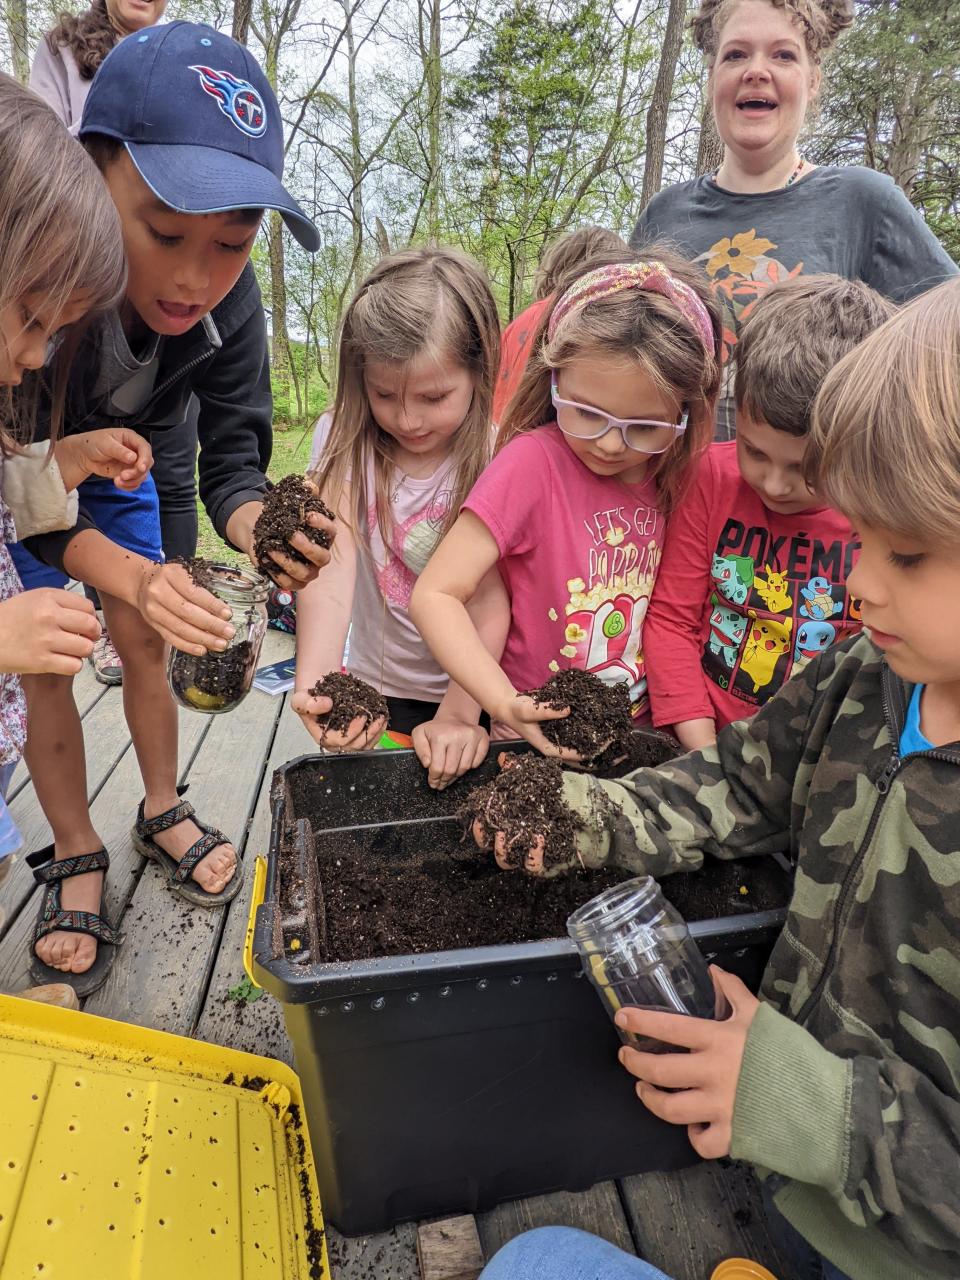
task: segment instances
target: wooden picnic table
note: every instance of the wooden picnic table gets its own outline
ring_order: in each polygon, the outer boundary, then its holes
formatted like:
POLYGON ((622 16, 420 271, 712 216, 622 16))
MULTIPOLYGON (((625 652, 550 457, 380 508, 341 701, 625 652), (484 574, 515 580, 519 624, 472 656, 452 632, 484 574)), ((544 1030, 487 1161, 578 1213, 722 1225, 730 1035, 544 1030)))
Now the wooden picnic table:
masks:
MULTIPOLYGON (((130 830, 142 787, 123 714, 121 690, 98 685, 88 664, 75 683, 87 746, 87 779, 93 819, 111 855, 106 907, 109 917, 120 921, 127 937, 105 986, 84 1003, 89 1012, 274 1057, 295 1066, 280 1006, 269 994, 247 1005, 229 998, 228 992, 243 979, 242 949, 253 877, 225 911, 196 909, 167 890, 155 865, 144 861, 131 847, 130 830)), ((563 1192, 506 1203, 477 1216, 477 1226, 487 1259, 512 1236, 537 1225, 564 1224, 595 1233, 655 1264, 675 1280, 708 1280, 714 1265, 725 1256, 746 1256, 761 1262, 783 1280, 790 1274, 770 1240, 754 1176, 734 1162, 712 1162, 674 1173, 645 1175, 601 1183, 582 1193, 563 1192)), ((286 704, 289 698, 253 691, 238 709, 226 716, 180 714, 180 780, 190 784, 189 798, 201 815, 230 835, 247 869, 269 843, 269 782, 276 767, 312 749, 312 742, 286 704)), ((332 1280, 419 1280, 414 1222, 379 1235, 349 1239, 328 1228, 332 1280)), ((5 886, 6 925, 0 940, 0 990, 15 992, 29 985, 28 948, 38 904, 26 864, 18 859, 5 886)), ((22 763, 12 781, 9 805, 29 850, 41 847, 52 838, 22 763)), ((268 631, 261 662, 276 662, 292 653, 292 638, 268 631)))

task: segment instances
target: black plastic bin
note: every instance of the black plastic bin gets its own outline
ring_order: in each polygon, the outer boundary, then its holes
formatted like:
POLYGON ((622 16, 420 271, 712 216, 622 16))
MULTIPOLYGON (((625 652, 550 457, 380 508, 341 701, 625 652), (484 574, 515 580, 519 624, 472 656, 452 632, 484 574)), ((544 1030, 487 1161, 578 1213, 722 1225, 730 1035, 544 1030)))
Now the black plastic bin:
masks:
MULTIPOLYGON (((275 772, 272 793, 272 831, 264 900, 256 911, 252 958, 256 980, 281 1001, 300 1076, 325 1217, 346 1235, 376 1232, 404 1220, 488 1208, 503 1200, 563 1189, 580 1191, 605 1178, 681 1167, 697 1160, 682 1129, 656 1120, 636 1100, 632 1080, 617 1063, 618 1038, 590 984, 582 978, 576 950, 568 939, 333 964, 315 963, 317 940, 290 918, 290 894, 285 892, 285 927, 280 911, 279 854, 284 841, 299 845, 304 896, 316 894, 315 849, 329 832, 355 831, 358 839, 414 835, 422 823, 450 822, 465 785, 434 793, 411 751, 378 751, 351 755, 301 757, 275 772), (320 782, 323 813, 305 814, 306 793, 320 782), (399 816, 396 795, 405 796, 399 816)), ((756 987, 785 913, 767 911, 690 924, 693 935, 707 957, 756 987)), ((492 756, 465 784, 485 780, 497 769, 492 756)))

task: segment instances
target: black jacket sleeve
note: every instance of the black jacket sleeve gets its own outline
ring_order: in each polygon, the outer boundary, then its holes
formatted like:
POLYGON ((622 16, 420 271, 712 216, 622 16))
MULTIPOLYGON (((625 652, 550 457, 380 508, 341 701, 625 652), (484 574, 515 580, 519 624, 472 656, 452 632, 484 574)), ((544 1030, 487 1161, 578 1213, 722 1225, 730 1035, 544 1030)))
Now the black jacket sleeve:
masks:
POLYGON ((265 319, 258 292, 256 304, 247 320, 223 341, 223 346, 204 367, 192 387, 199 400, 199 494, 217 532, 226 540, 226 523, 233 512, 246 502, 260 500, 269 483, 265 475, 272 451, 272 399, 265 319))

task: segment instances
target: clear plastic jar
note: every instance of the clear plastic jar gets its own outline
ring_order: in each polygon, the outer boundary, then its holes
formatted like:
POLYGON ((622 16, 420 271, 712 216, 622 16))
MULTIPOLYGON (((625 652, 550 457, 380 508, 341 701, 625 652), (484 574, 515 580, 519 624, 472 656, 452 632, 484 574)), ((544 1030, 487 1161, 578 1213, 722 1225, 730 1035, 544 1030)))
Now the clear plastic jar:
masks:
MULTIPOLYGON (((612 1019, 621 1007, 635 1007, 713 1019, 718 1013, 714 986, 706 963, 678 911, 665 900, 655 879, 641 876, 610 888, 575 911, 567 920, 567 932, 577 944, 585 973, 591 980, 612 1019)), ((668 1047, 618 1030, 624 1042, 647 1051, 660 1051, 668 1047)))
POLYGON ((171 646, 167 666, 168 684, 176 701, 187 709, 208 714, 217 714, 231 710, 241 702, 250 690, 267 625, 266 601, 270 585, 267 580, 251 570, 222 564, 211 564, 208 568, 213 582, 206 588, 230 607, 235 634, 224 652, 209 651, 198 657, 171 646))

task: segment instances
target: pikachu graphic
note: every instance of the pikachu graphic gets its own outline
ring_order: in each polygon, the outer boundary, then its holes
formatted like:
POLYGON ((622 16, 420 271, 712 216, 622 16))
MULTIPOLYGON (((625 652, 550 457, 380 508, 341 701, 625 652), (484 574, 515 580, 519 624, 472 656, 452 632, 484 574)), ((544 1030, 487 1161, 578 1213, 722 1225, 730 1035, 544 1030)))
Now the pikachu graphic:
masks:
POLYGON ((771 683, 778 659, 790 649, 793 618, 782 621, 766 618, 758 618, 754 611, 750 609, 751 624, 743 647, 740 671, 753 681, 753 694, 771 683))

